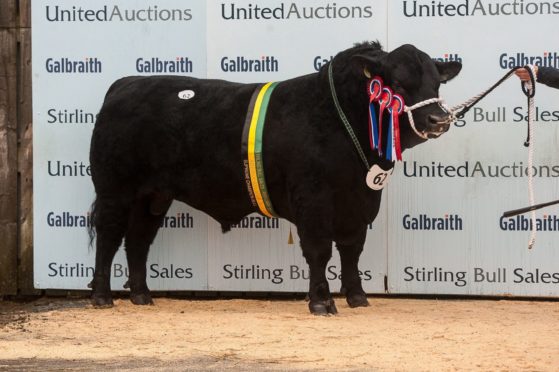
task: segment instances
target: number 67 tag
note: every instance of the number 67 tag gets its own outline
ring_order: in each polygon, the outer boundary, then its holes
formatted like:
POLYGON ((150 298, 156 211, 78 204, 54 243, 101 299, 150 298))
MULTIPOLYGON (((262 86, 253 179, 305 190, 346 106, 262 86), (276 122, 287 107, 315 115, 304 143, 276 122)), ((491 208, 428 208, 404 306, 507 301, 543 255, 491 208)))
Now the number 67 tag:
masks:
POLYGON ((382 190, 388 182, 389 179, 392 174, 394 169, 393 167, 388 170, 384 170, 376 164, 371 167, 371 168, 367 174, 366 178, 366 182, 369 188, 373 190, 382 190))

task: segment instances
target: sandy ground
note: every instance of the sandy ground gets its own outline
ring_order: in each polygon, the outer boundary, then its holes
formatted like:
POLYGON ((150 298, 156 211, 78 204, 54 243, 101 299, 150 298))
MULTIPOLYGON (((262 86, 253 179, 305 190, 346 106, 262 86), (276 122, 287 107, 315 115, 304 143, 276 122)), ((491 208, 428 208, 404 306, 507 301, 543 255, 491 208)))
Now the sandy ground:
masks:
POLYGON ((450 300, 383 298, 370 298, 371 308, 349 309, 343 298, 336 298, 339 315, 327 317, 311 316, 304 300, 231 299, 227 300, 191 300, 156 298, 156 306, 134 306, 126 299, 118 299, 112 309, 92 309, 87 300, 43 298, 27 303, 0 302, 0 370, 185 370, 189 371, 230 370, 240 371, 267 370, 421 371, 454 370, 513 371, 559 371, 559 302, 543 302, 500 300, 450 300))

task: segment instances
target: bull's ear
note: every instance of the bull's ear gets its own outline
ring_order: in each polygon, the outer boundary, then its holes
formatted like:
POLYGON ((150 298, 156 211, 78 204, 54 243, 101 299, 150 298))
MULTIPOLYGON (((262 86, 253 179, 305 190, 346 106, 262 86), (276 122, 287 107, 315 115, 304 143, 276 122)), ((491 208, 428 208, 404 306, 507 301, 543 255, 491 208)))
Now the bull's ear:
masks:
POLYGON ((355 55, 352 58, 353 65, 354 64, 358 70, 368 78, 375 75, 380 73, 381 68, 383 59, 382 56, 355 55))
POLYGON ((445 83, 455 77, 461 71, 462 65, 461 63, 455 61, 445 62, 436 61, 435 64, 437 68, 440 75, 440 82, 445 83))

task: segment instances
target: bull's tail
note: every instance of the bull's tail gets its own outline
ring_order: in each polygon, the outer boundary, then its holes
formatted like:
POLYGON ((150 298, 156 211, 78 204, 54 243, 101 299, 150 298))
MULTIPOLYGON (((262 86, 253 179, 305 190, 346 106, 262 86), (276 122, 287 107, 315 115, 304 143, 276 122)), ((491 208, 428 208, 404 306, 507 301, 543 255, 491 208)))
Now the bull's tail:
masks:
POLYGON ((92 204, 90 210, 90 222, 88 227, 89 243, 89 249, 91 250, 93 247, 93 242, 95 238, 96 234, 95 228, 95 224, 97 212, 97 199, 95 199, 92 204))

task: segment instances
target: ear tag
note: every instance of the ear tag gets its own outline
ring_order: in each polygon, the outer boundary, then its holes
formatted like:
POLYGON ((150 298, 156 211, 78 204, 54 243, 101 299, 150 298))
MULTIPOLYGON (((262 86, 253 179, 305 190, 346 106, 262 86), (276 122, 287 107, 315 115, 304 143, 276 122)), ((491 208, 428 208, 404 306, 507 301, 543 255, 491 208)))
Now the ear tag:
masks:
POLYGON ((393 172, 394 168, 393 166, 387 170, 382 169, 378 164, 374 164, 369 171, 366 176, 366 180, 367 186, 373 190, 378 191, 383 189, 387 184, 389 179, 393 172))

